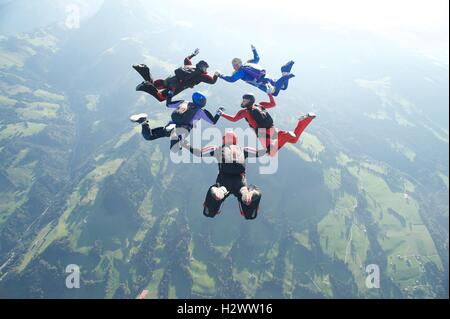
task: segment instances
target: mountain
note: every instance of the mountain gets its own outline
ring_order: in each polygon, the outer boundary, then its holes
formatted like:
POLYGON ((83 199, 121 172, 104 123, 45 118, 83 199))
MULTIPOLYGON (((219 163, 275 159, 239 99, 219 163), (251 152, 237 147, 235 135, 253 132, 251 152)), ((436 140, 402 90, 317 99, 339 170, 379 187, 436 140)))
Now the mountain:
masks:
MULTIPOLYGON (((321 29, 310 23, 287 20, 273 30, 290 30, 278 33, 275 44, 267 39, 270 35, 253 31, 261 23, 258 16, 248 17, 249 28, 238 22, 223 27, 216 12, 203 12, 193 4, 189 15, 170 11, 172 1, 153 7, 142 1, 108 0, 81 21, 80 28, 71 29, 64 25, 65 13, 59 6, 43 2, 30 5, 27 12, 35 12, 40 5, 55 13, 49 20, 13 32, 1 23, 0 56, 0 298, 134 298, 146 288, 150 298, 448 298, 448 132, 448 64, 402 49, 371 33, 321 29), (207 188, 214 183, 218 167, 214 164, 176 164, 171 161, 167 139, 148 143, 128 120, 129 114, 149 112, 152 126, 167 122, 170 114, 163 105, 133 89, 141 81, 130 65, 145 61, 155 76, 167 77, 196 46, 213 68, 229 73, 229 61, 236 55, 250 55, 249 43, 253 40, 269 73, 278 74, 280 66, 293 57, 296 62, 290 87, 277 98, 277 106, 272 112, 278 127, 291 129, 299 116, 309 111, 319 114, 297 143, 281 150, 275 175, 260 175, 256 163, 248 166, 248 180, 262 189, 263 194, 259 218, 250 222, 240 217, 235 199, 228 199, 220 216, 209 220, 202 215, 202 205, 207 188), (66 289, 66 269, 71 263, 81 267, 81 288, 66 289), (366 288, 366 265, 378 264, 381 276, 380 289, 366 288)), ((200 85, 200 89, 207 92, 209 111, 223 104, 231 114, 237 110, 240 97, 251 88, 242 83, 230 84, 220 81, 215 86, 200 85)), ((1 3, 3 14, 19 14, 22 2, 1 3)), ((220 129, 243 127, 247 124, 219 121, 220 129)), ((191 90, 180 96, 188 98, 191 90)))

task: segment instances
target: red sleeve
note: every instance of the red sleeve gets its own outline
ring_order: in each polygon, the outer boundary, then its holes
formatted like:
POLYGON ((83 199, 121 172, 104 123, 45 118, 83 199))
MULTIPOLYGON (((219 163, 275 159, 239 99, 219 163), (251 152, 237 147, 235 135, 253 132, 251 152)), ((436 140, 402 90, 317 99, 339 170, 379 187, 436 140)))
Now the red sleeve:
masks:
POLYGON ((216 151, 218 150, 218 147, 216 146, 207 146, 201 149, 202 158, 204 156, 214 156, 216 151))
POLYGON ((184 59, 184 63, 185 67, 187 65, 192 65, 191 56, 189 56, 184 59))
POLYGON ((227 115, 226 113, 223 113, 222 116, 223 117, 228 120, 232 122, 236 122, 246 117, 247 110, 241 110, 234 116, 227 115))
POLYGON ((202 82, 209 84, 215 84, 217 82, 218 78, 219 77, 215 75, 213 76, 210 75, 206 73, 204 74, 202 74, 202 82))
POLYGON ((276 102, 272 94, 267 95, 269 96, 270 101, 268 102, 260 102, 259 104, 263 107, 267 109, 268 108, 272 108, 276 106, 276 102))

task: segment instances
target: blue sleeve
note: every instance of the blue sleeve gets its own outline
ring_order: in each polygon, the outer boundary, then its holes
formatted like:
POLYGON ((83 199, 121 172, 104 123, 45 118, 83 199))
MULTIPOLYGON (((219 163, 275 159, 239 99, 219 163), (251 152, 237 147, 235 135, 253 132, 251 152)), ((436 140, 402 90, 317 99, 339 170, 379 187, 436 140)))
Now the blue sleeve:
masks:
POLYGON ((222 76, 221 78, 226 81, 232 83, 237 81, 241 79, 242 79, 243 75, 243 71, 242 70, 238 70, 231 76, 222 76))
POLYGON ((253 56, 253 60, 248 61, 251 63, 257 64, 260 60, 260 58, 256 49, 252 50, 254 58, 253 56))

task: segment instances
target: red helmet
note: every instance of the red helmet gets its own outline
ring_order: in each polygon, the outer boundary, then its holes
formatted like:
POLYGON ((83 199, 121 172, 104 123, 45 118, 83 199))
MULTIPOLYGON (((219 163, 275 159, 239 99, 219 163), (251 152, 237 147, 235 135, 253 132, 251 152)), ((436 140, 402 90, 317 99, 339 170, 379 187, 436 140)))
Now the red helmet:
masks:
POLYGON ((229 144, 236 145, 237 143, 237 135, 232 131, 227 131, 223 137, 223 145, 231 145, 229 144))

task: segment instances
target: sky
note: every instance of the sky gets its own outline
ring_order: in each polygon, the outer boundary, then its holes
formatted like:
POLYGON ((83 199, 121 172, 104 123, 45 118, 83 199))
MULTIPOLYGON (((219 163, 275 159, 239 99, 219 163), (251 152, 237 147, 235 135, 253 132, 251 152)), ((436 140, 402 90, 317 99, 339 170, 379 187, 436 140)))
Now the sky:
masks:
POLYGON ((181 0, 168 1, 179 5, 186 4, 200 8, 207 8, 222 12, 227 9, 236 13, 240 11, 250 12, 271 12, 267 17, 268 21, 278 19, 301 18, 319 22, 329 26, 339 26, 360 29, 374 30, 413 29, 448 29, 449 9, 449 2, 445 0, 327 0, 280 0, 276 1, 258 0, 230 0, 223 2, 204 0, 192 0, 188 2, 181 0))
MULTIPOLYGON (((449 0, 289 0, 229 0, 225 1, 203 0, 167 0, 163 1, 123 0, 133 4, 142 3, 149 12, 157 12, 172 16, 188 26, 193 23, 189 20, 202 15, 214 20, 225 29, 228 25, 237 21, 244 21, 250 15, 259 19, 267 25, 267 29, 286 22, 311 23, 316 25, 320 28, 349 31, 368 31, 384 37, 396 44, 439 60, 448 66, 449 46, 449 0)), ((77 3, 81 9, 81 14, 86 17, 91 16, 100 6, 102 2, 112 0, 37 0, 41 3, 40 7, 50 7, 40 12, 48 12, 49 17, 57 8, 64 15, 64 6, 77 3)), ((8 18, 10 29, 15 30, 15 21, 26 21, 31 13, 26 11, 28 0, 0 0, 0 5, 15 3, 15 6, 2 6, 0 10, 19 9, 14 12, 0 12, 0 18, 4 20, 0 25, 0 32, 8 18)), ((269 31, 257 29, 258 34, 269 31)))
POLYGON ((175 7, 181 7, 189 2, 189 7, 194 7, 208 14, 217 14, 219 21, 230 15, 243 15, 247 14, 258 15, 267 20, 268 25, 288 20, 305 21, 319 24, 322 28, 365 31, 373 32, 405 47, 439 59, 448 61, 449 33, 449 0, 317 0, 313 1, 307 0, 282 0, 274 1, 258 0, 230 0, 226 1, 194 0, 187 2, 183 0, 171 0, 175 7))

